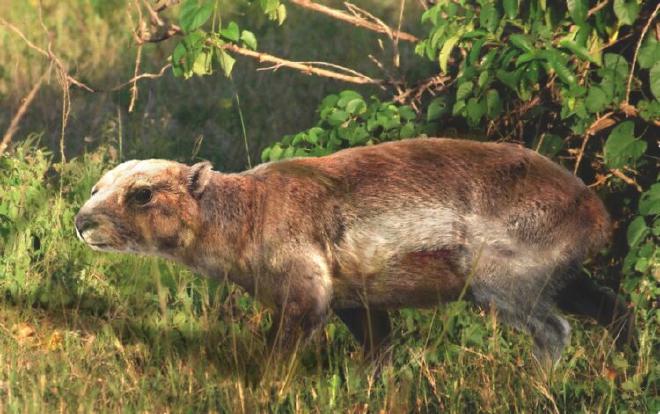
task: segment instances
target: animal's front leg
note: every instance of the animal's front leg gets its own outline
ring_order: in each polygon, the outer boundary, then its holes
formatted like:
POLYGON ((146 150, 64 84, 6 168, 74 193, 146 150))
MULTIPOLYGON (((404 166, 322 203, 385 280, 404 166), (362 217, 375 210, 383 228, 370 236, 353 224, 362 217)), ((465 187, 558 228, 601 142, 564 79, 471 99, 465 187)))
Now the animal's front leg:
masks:
POLYGON ((279 277, 275 282, 277 295, 275 299, 276 307, 273 317, 273 324, 268 338, 271 349, 276 352, 287 354, 295 351, 299 345, 311 337, 315 330, 323 324, 328 316, 332 290, 331 280, 327 265, 320 255, 313 254, 305 257, 295 258, 287 262, 279 277))

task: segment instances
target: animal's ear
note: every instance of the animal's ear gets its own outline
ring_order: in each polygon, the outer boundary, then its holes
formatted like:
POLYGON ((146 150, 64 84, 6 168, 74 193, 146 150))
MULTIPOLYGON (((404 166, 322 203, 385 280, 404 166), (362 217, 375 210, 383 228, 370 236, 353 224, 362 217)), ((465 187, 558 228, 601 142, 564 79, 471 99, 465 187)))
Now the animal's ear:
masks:
POLYGON ((188 188, 190 192, 195 198, 199 198, 203 193, 211 177, 212 171, 212 164, 206 160, 192 165, 188 174, 188 188))

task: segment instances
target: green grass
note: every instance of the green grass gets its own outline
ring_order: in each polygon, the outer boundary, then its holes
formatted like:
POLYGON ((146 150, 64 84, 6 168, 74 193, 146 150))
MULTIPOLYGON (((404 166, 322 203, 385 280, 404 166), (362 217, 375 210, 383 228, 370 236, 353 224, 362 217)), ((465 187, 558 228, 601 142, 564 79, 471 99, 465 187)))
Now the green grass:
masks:
POLYGON ((334 318, 290 363, 271 360, 264 338, 270 323, 269 313, 228 282, 204 279, 172 263, 151 258, 93 252, 76 239, 72 223, 76 211, 103 170, 112 166, 111 152, 103 148, 63 165, 50 164, 50 157, 29 140, 17 148, 15 156, 0 157, 0 252, 0 293, 0 412, 51 412, 55 411, 106 412, 445 412, 658 412, 657 325, 640 319, 648 312, 638 312, 641 348, 637 354, 616 352, 606 331, 588 321, 572 321, 574 333, 561 361, 551 373, 541 370, 533 360, 528 337, 500 325, 495 314, 478 315, 467 303, 458 302, 427 311, 403 310, 395 313, 393 355, 379 374, 363 360, 345 327, 334 318))

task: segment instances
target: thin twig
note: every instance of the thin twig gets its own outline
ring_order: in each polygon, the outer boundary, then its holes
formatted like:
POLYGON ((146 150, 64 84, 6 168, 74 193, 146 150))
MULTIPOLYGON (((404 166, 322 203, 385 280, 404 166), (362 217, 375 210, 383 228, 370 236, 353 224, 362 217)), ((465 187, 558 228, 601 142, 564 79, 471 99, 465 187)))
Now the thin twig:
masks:
POLYGON ((638 54, 640 48, 644 38, 652 22, 655 18, 657 14, 660 9, 660 2, 658 4, 649 18, 647 22, 642 31, 634 53, 631 65, 631 69, 628 78, 627 82, 626 93, 624 102, 627 103, 629 102, 629 97, 631 88, 631 84, 638 54))
POLYGON ((19 124, 43 83, 49 72, 47 69, 33 86, 29 92, 25 97, 11 121, 0 143, 0 155, 3 154, 11 142, 13 136, 17 129, 19 124))
POLYGON ((584 135, 582 143, 580 148, 577 154, 576 162, 574 168, 574 174, 577 174, 580 164, 585 152, 587 144, 591 136, 596 134, 599 131, 607 127, 612 125, 614 122, 608 119, 613 115, 613 112, 608 112, 593 122, 584 135))
POLYGON ((637 191, 641 193, 643 190, 641 186, 632 178, 631 178, 624 174, 621 170, 617 169, 610 169, 611 173, 618 178, 619 178, 626 183, 636 188, 637 191))
POLYGON ((602 9, 608 4, 609 0, 604 0, 589 10, 587 16, 589 17, 593 15, 602 9))
POLYGON ((20 37, 26 44, 30 48, 36 51, 55 63, 65 74, 66 79, 68 82, 89 92, 94 92, 93 89, 84 83, 74 78, 67 73, 61 61, 51 50, 46 50, 36 45, 28 39, 22 31, 12 24, 0 17, 0 24, 8 28, 20 37))
MULTIPOLYGON (((169 63, 162 67, 158 73, 143 73, 139 75, 135 76, 127 81, 120 84, 107 91, 116 91, 121 89, 128 85, 132 84, 141 79, 153 79, 157 78, 162 77, 167 69, 171 68, 172 65, 169 63)), ((98 90, 105 93, 107 90, 98 90)))
POLYGON ((131 99, 129 105, 128 112, 132 114, 138 95, 138 90, 137 83, 141 60, 142 54, 142 45, 138 45, 136 56, 135 66, 134 73, 133 82, 131 88, 131 99))
POLYGON ((286 67, 297 70, 303 73, 315 75, 339 80, 352 83, 361 84, 374 84, 378 85, 384 82, 380 79, 375 79, 347 68, 342 68, 342 70, 356 73, 356 75, 347 75, 333 71, 321 68, 308 64, 291 61, 267 54, 258 52, 244 48, 232 43, 227 43, 222 45, 213 45, 223 49, 264 62, 272 63, 276 66, 269 68, 274 70, 280 67, 286 67))
MULTIPOLYGON (((388 29, 386 24, 384 28, 383 25, 373 23, 361 17, 349 15, 348 13, 335 9, 326 6, 321 4, 315 3, 309 0, 289 0, 294 4, 301 7, 321 13, 334 18, 365 29, 380 33, 388 34, 388 29)), ((410 42, 416 42, 420 39, 413 35, 399 30, 395 32, 390 29, 389 34, 393 35, 402 40, 410 42)))

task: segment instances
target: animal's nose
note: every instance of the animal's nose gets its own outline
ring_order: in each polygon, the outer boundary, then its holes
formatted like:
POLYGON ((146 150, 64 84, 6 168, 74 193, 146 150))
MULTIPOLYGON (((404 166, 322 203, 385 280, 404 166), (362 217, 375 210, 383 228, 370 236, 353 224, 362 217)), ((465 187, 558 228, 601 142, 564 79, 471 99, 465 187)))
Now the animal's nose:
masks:
POLYGON ((74 224, 78 232, 81 234, 87 229, 91 228, 97 225, 97 224, 88 214, 78 213, 75 218, 74 224))

